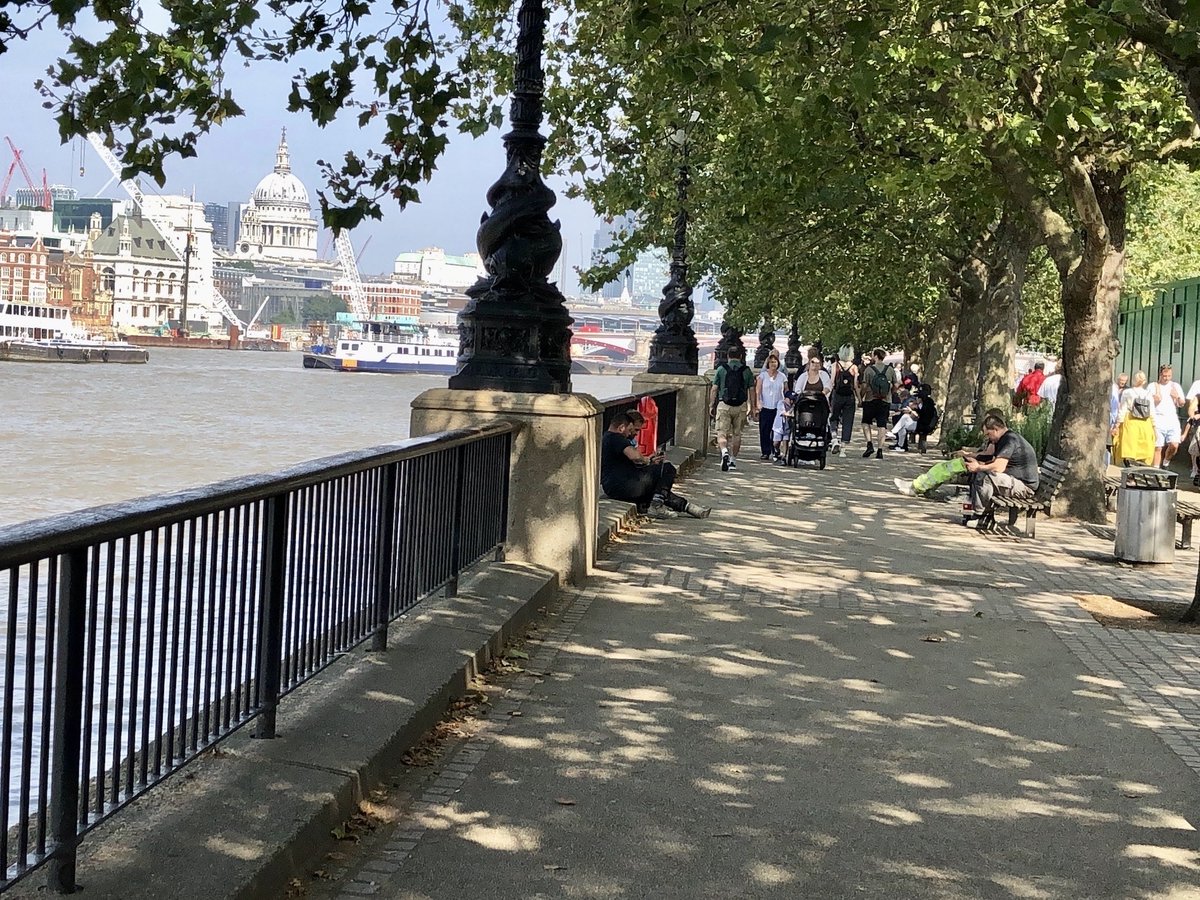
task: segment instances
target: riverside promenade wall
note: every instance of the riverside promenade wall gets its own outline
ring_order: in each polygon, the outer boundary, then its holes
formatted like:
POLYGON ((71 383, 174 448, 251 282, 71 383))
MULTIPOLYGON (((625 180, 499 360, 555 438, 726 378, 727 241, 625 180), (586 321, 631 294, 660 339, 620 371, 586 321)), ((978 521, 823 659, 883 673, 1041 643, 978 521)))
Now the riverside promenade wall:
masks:
MULTIPOLYGON (((383 776, 429 729, 531 617, 556 600, 564 572, 511 556, 507 562, 486 562, 461 580, 458 597, 428 600, 389 628, 388 651, 373 654, 364 643, 283 699, 279 705, 276 740, 255 740, 246 727, 85 835, 78 849, 78 882, 91 898, 192 898, 281 896, 290 881, 311 871, 313 854, 327 847, 331 833, 354 814, 383 776)), ((588 540, 603 543, 636 515, 633 505, 598 499, 598 488, 593 488, 590 517, 597 525, 588 540)), ((534 484, 512 498, 515 514, 564 503, 564 498, 534 484)), ((44 867, 9 890, 12 897, 47 896, 44 867)), ((685 472, 701 457, 703 448, 673 448, 669 458, 685 472)), ((583 454, 592 474, 598 481, 598 454, 583 454)), ((588 561, 595 559, 596 543, 585 549, 588 561)))

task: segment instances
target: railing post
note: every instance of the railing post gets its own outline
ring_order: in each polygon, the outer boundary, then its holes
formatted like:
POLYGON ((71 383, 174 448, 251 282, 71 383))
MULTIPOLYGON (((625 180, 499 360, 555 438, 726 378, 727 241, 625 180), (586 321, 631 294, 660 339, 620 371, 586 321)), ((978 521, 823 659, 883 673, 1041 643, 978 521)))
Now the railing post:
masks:
POLYGON ((376 531, 377 546, 376 553, 376 575, 374 589, 374 620, 375 630, 372 636, 371 651, 383 651, 387 649, 387 634, 392 602, 392 573, 394 558, 395 521, 397 513, 396 498, 399 463, 391 463, 384 468, 379 498, 376 531))
POLYGON ((506 546, 508 538, 510 491, 512 475, 512 448, 514 432, 503 434, 504 451, 502 455, 503 461, 503 476, 501 480, 501 498, 499 514, 500 520, 500 526, 499 541, 494 561, 503 562, 506 558, 506 546))
POLYGON ((273 497, 266 501, 265 529, 261 570, 263 574, 260 597, 258 647, 258 670, 256 676, 261 706, 254 737, 268 739, 276 737, 276 712, 279 698, 282 656, 287 517, 288 499, 286 494, 273 497))
POLYGON ((48 871, 49 884, 56 893, 73 893, 76 888, 76 855, 79 813, 80 766, 85 646, 85 625, 87 574, 87 549, 69 551, 60 558, 57 603, 57 624, 55 642, 54 720, 49 821, 50 838, 53 845, 48 871))
POLYGON ((453 495, 452 529, 451 536, 451 575, 446 587, 446 597, 456 597, 458 592, 462 544, 464 487, 467 445, 460 445, 455 452, 455 483, 453 495))

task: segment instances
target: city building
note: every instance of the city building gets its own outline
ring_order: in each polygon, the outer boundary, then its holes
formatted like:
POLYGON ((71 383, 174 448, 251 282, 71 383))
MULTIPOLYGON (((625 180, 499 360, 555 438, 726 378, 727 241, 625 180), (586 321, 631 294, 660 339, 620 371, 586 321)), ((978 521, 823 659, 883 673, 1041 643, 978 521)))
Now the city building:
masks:
POLYGON ((640 253, 629 269, 629 291, 634 306, 648 307, 657 306, 663 297, 662 291, 669 279, 669 259, 666 251, 659 248, 653 248, 640 253))
POLYGON ((317 258, 317 223, 313 217, 307 190, 298 177, 292 174, 285 129, 281 138, 273 171, 260 181, 250 200, 241 213, 235 255, 242 258, 276 260, 313 261, 317 258))
MULTIPOLYGON (((423 293, 419 284, 387 279, 373 278, 361 280, 361 286, 368 309, 372 317, 384 318, 403 324, 416 324, 421 314, 423 293)), ((333 294, 347 303, 347 309, 351 308, 351 288, 349 282, 340 278, 332 284, 333 294)))
MULTIPOLYGON (((627 235, 633 231, 634 223, 629 215, 615 217, 609 225, 596 230, 593 236, 593 244, 591 260, 592 265, 603 263, 615 257, 610 249, 623 235, 627 235)), ((625 287, 625 277, 621 277, 603 286, 597 293, 604 299, 615 300, 620 298, 625 287)))
POLYGON ((91 218, 93 214, 100 214, 101 228, 107 228, 123 207, 123 201, 105 198, 55 199, 53 213, 53 230, 67 233, 86 234, 91 226, 91 218))
POLYGON ((25 302, 46 303, 48 299, 47 281, 48 277, 48 251, 39 237, 27 238, 8 232, 0 232, 0 302, 25 302))
POLYGON ((465 288, 470 286, 486 273, 481 256, 474 252, 459 256, 449 255, 440 248, 432 247, 416 252, 401 253, 395 258, 393 272, 396 279, 440 287, 465 288))
POLYGON ((229 223, 230 205, 208 202, 203 205, 204 216, 212 227, 212 240, 214 247, 224 250, 228 250, 230 246, 229 223))

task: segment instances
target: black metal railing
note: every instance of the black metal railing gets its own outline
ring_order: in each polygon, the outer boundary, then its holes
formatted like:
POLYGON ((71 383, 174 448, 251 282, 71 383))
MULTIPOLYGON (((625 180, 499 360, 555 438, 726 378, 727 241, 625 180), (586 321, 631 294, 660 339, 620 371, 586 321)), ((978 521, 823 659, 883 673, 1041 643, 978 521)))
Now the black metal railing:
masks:
POLYGON ((657 437, 656 442, 658 447, 671 447, 675 445, 676 431, 677 389, 659 389, 604 400, 603 430, 607 430, 616 414, 620 412, 628 412, 637 411, 641 399, 650 397, 657 406, 657 437))
POLYGON ((75 887, 75 850, 81 835, 209 747, 253 719, 258 737, 274 737, 277 702, 283 696, 369 636, 374 650, 386 649, 388 623, 437 590, 455 593, 461 571, 494 551, 502 559, 507 530, 511 424, 500 423, 317 460, 275 474, 249 477, 0 529, 0 621, 4 624, 0 750, 0 891, 48 859, 50 885, 62 893, 75 887))

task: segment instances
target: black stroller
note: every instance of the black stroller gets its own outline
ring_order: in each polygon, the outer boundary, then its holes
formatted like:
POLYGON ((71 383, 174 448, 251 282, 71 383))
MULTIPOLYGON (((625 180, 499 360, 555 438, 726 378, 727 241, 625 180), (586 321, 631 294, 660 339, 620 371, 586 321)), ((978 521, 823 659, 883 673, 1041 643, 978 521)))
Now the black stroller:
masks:
POLYGON ((820 469, 825 469, 830 442, 829 426, 830 408, 828 399, 822 393, 798 393, 795 398, 792 412, 793 420, 786 458, 786 465, 797 467, 800 461, 817 461, 820 469))

